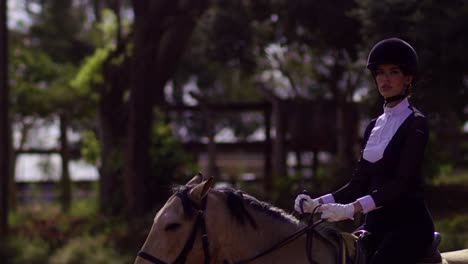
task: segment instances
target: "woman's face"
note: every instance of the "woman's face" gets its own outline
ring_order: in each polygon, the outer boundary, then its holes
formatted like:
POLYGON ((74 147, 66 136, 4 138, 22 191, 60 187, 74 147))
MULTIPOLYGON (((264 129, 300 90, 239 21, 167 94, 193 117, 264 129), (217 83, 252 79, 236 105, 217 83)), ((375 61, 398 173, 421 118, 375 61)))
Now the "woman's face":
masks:
POLYGON ((375 78, 376 83, 380 94, 385 98, 402 94, 405 89, 409 83, 411 83, 413 76, 411 75, 406 75, 402 72, 401 68, 397 65, 391 64, 382 64, 377 66, 375 78))

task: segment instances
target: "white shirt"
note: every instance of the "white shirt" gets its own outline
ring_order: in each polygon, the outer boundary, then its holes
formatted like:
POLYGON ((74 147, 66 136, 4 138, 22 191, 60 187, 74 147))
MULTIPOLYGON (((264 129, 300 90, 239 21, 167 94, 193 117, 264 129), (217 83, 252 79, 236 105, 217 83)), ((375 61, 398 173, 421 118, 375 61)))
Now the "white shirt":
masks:
POLYGON ((404 121, 413 111, 409 107, 409 103, 406 97, 405 99, 400 102, 400 103, 393 107, 384 107, 384 113, 377 118, 375 125, 372 130, 363 152, 363 158, 369 162, 374 163, 382 159, 385 150, 390 141, 393 137, 398 129, 404 121))

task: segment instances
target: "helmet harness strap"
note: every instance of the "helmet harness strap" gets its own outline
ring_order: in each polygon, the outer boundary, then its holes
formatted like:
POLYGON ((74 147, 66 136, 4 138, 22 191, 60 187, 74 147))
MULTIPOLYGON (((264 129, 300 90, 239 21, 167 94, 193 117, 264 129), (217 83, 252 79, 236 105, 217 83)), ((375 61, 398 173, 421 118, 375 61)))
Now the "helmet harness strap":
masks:
POLYGON ((409 83, 403 93, 398 95, 393 96, 385 98, 384 99, 384 105, 386 106, 388 103, 400 100, 405 98, 409 96, 410 96, 412 87, 413 87, 411 83, 409 83))
POLYGON ((405 94, 401 94, 399 95, 388 97, 383 99, 385 99, 384 105, 386 105, 391 102, 397 101, 403 99, 408 96, 405 94))

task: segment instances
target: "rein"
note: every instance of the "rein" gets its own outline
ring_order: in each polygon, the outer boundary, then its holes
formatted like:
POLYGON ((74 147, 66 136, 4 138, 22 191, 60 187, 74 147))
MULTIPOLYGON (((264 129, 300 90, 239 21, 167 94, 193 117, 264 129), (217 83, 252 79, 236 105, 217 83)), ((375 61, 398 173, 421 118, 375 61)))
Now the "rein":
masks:
MULTIPOLYGON (((312 239, 314 228, 325 221, 322 219, 312 223, 313 217, 317 209, 322 205, 318 205, 313 211, 309 218, 307 226, 297 231, 273 245, 273 246, 254 256, 249 258, 233 262, 231 264, 243 264, 248 263, 264 256, 294 241, 307 232, 306 245, 306 251, 307 257, 310 263, 316 263, 312 258, 311 250, 312 246, 312 239)), ((199 227, 201 228, 202 240, 205 259, 205 264, 210 264, 209 244, 206 229, 205 212, 207 200, 205 196, 202 202, 202 205, 200 209, 194 202, 192 206, 198 209, 197 216, 194 227, 184 247, 176 259, 172 264, 181 264, 185 263, 187 257, 193 247, 199 227)), ((167 263, 150 254, 143 251, 138 252, 138 256, 154 264, 167 264, 167 263)), ((303 214, 303 201, 301 201, 301 210, 303 214)), ((228 260, 224 260, 223 264, 229 264, 228 260)))
MULTIPOLYGON (((311 251, 312 243, 312 233, 309 231, 313 231, 315 227, 324 222, 323 218, 314 223, 310 224, 313 214, 312 214, 309 221, 309 224, 305 227, 299 230, 262 252, 252 257, 242 260, 231 263, 234 264, 241 264, 248 263, 259 258, 264 256, 284 246, 292 242, 307 232, 307 237, 306 250, 308 259, 310 263, 316 263, 312 259, 311 251)), ((228 263, 226 260, 224 263, 228 263)), ((314 211, 315 213, 315 208, 314 211)))

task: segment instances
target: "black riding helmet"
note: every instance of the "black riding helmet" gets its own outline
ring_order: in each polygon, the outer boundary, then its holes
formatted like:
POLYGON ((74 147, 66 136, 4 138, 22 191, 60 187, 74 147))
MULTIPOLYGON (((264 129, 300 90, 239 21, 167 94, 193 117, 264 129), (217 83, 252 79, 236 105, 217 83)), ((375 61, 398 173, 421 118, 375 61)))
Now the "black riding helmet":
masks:
POLYGON ((367 68, 372 71, 373 74, 375 74, 376 67, 380 64, 394 64, 399 66, 405 74, 412 74, 415 78, 418 71, 418 56, 416 52, 412 46, 406 42, 398 38, 389 38, 381 41, 376 44, 372 49, 369 54, 367 64, 367 68))

